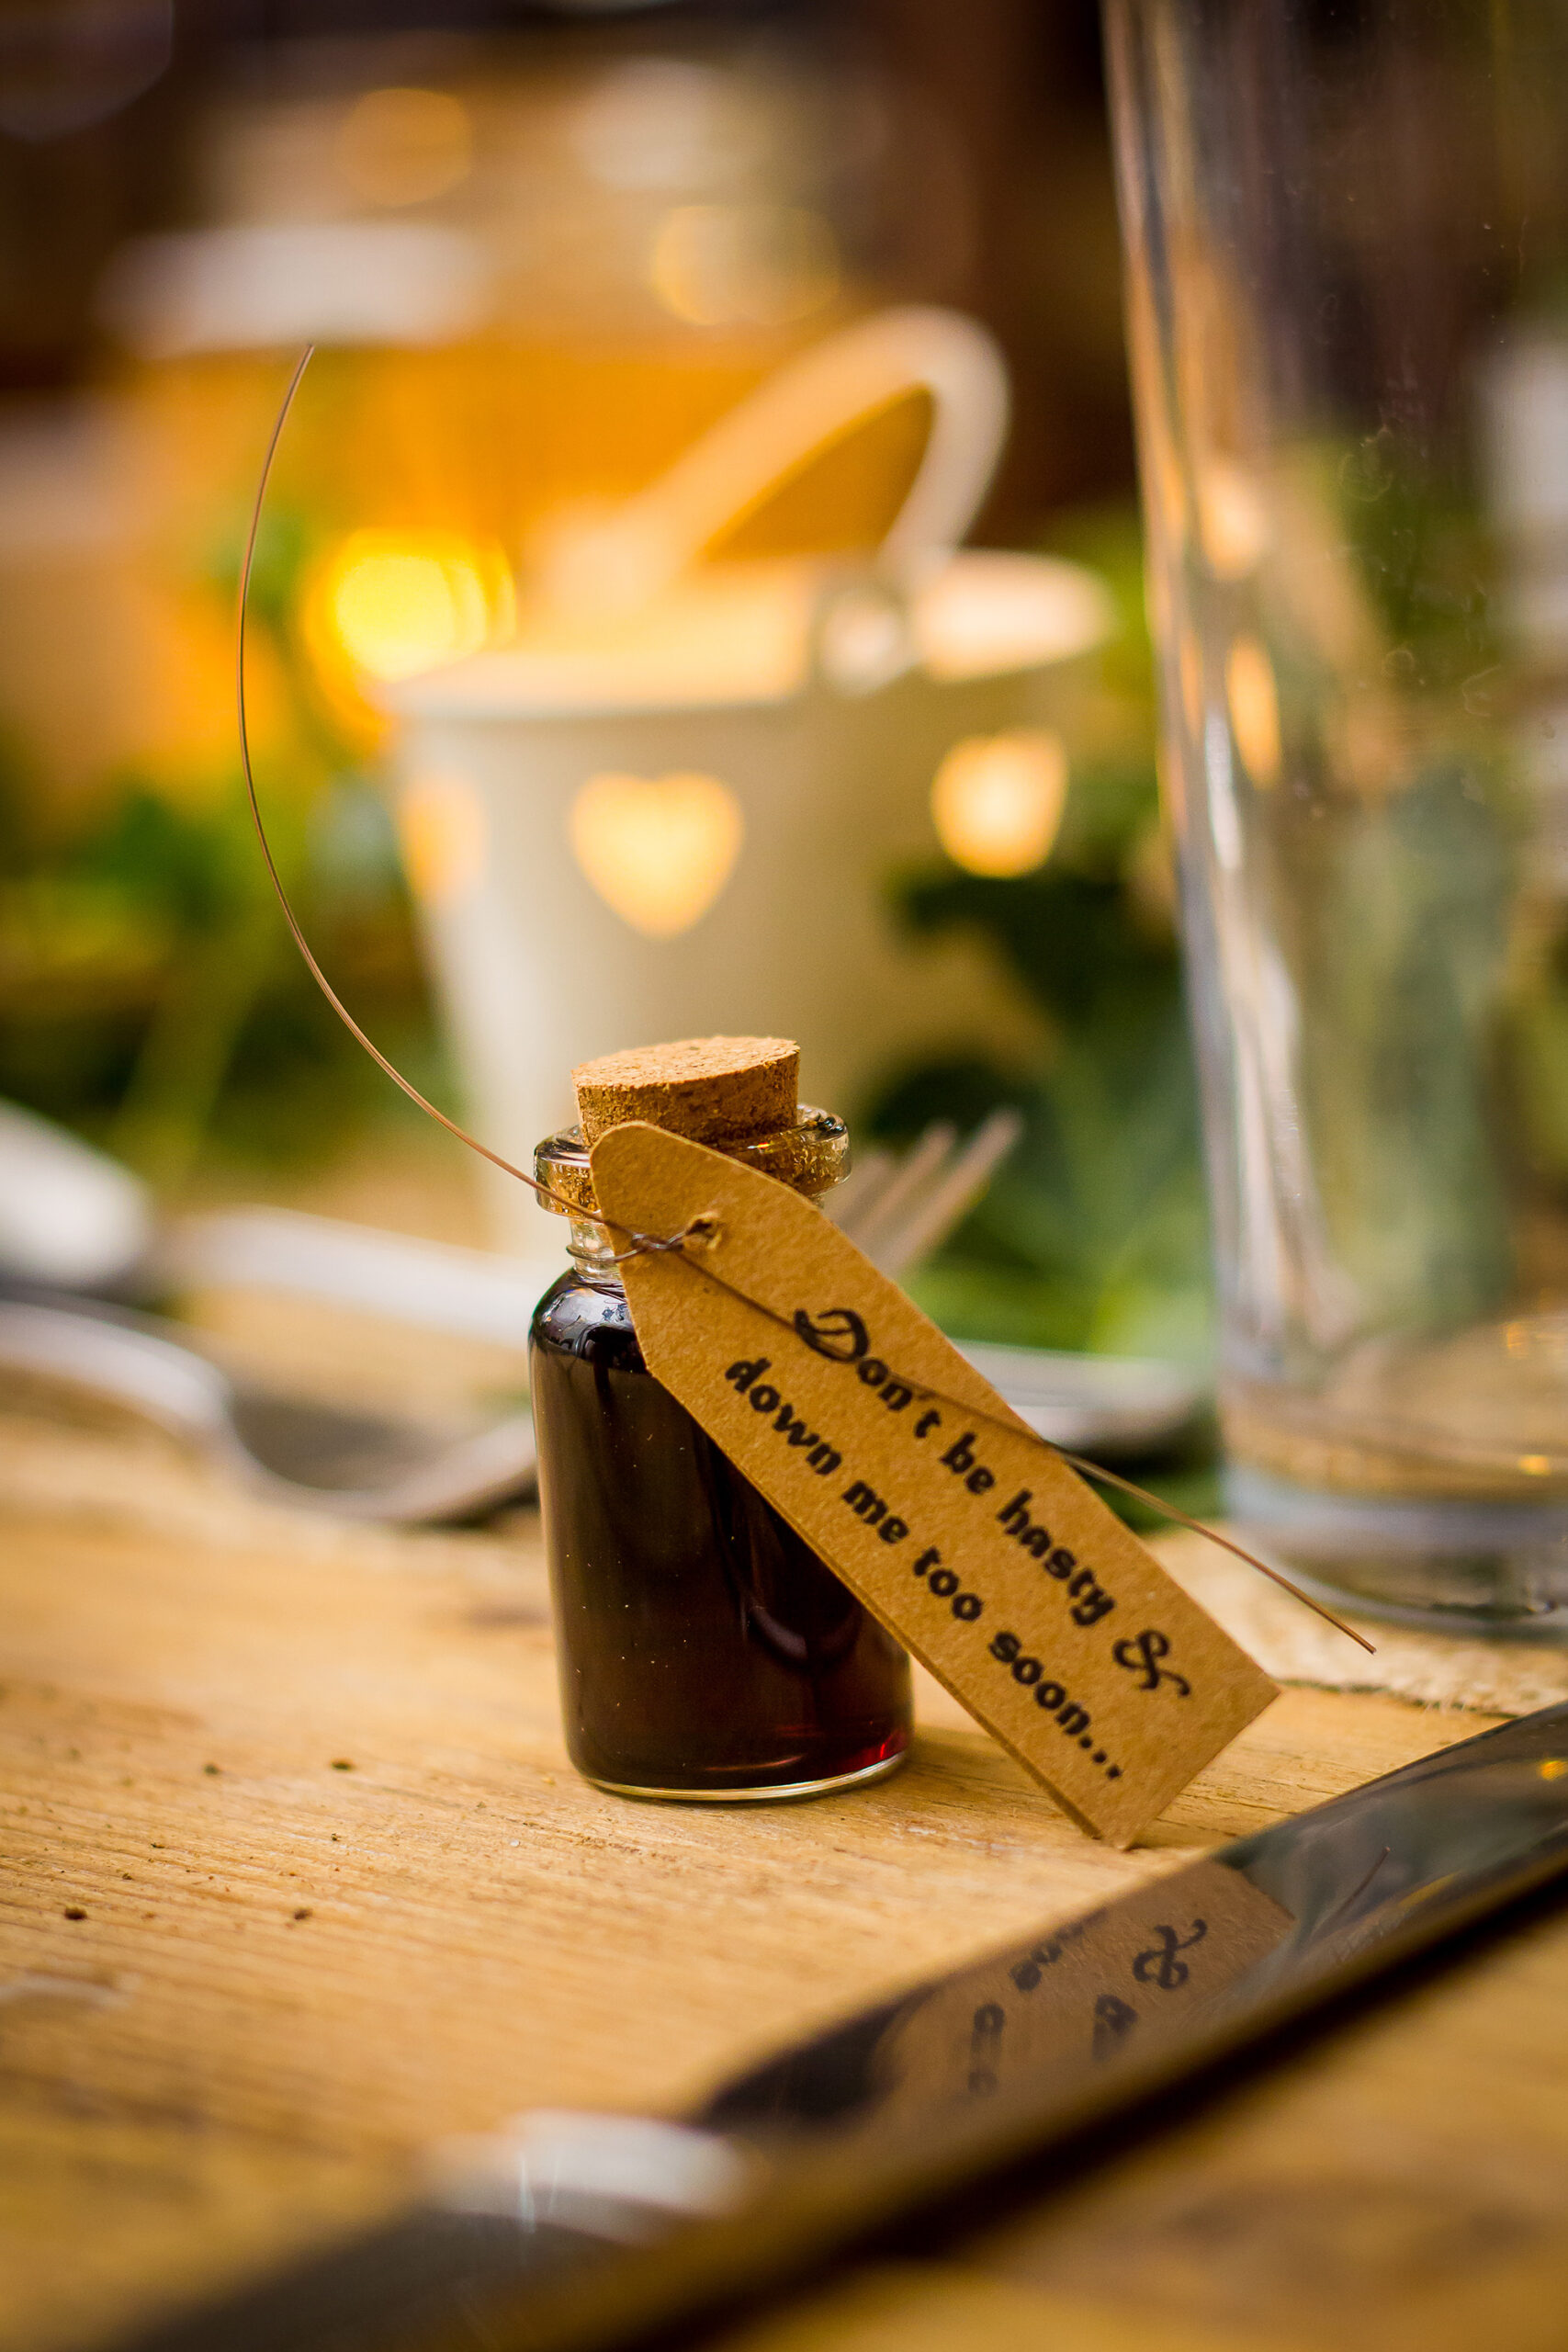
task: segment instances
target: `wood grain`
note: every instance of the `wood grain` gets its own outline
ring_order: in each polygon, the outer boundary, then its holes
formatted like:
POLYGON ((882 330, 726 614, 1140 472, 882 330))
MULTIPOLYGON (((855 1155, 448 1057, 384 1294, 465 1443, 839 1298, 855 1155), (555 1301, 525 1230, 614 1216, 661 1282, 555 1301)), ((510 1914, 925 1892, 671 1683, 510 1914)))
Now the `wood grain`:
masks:
MULTIPOLYGON (((911 1765, 889 1782, 837 1800, 739 1810, 634 1805, 588 1789, 564 1761, 535 1522, 469 1534, 397 1535, 285 1514, 246 1499, 159 1442, 17 1415, 0 1420, 0 1712, 5 1862, 0 1910, 0 2347, 44 2352, 177 2300, 400 2192, 421 2147, 536 2104, 670 2106, 788 2034, 1479 1727, 1477 1716, 1431 1713, 1378 1698, 1292 1690, 1216 1759, 1130 1854, 1091 1843, 929 1681, 911 1765)), ((1114 2196, 987 2259, 1017 2290, 1085 2300, 1083 2245, 1110 2248, 1135 2310, 1175 2309, 1182 2238, 1154 2154, 1128 2170, 1130 2211, 1154 2213, 1152 2257, 1133 2263, 1114 2196)), ((1533 2216, 1568 2182, 1568 2127, 1554 2123, 1529 2035, 1475 2042, 1447 2113, 1445 2148, 1483 2128, 1497 2064, 1549 2163, 1528 2197, 1503 2159, 1494 2201, 1533 2216)), ((1214 2178, 1276 2181, 1282 2156, 1268 2119, 1302 2093, 1263 2085, 1233 2132, 1202 2143, 1214 2178)), ((1430 2109, 1441 2100, 1412 2042, 1349 2102, 1355 2131, 1421 2083, 1430 2109)), ((1331 2085, 1312 2109, 1314 2180, 1335 2180, 1349 2161, 1331 2085)), ((1568 1996, 1540 1953, 1520 1955, 1535 2014, 1562 2024, 1568 1996)), ((1232 2304, 1186 2297, 1219 2346, 1232 2304)), ((1280 2209, 1259 2189, 1247 2244, 1262 2243, 1280 2209)), ((1382 2157, 1354 2151, 1357 2180, 1382 2157)))

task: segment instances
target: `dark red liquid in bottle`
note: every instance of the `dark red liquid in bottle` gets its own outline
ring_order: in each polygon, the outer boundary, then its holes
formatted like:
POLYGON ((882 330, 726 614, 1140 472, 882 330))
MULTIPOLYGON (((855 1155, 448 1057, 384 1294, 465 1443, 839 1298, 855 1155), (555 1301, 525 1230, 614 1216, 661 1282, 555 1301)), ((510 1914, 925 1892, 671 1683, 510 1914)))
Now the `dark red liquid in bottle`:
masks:
POLYGON ((910 1691, 908 1657, 647 1370, 620 1283, 568 1272, 540 1302, 531 1333, 532 1394, 568 1743, 574 1764, 587 1778, 617 1790, 713 1797, 784 1792, 874 1772, 897 1759, 909 1739, 910 1691))

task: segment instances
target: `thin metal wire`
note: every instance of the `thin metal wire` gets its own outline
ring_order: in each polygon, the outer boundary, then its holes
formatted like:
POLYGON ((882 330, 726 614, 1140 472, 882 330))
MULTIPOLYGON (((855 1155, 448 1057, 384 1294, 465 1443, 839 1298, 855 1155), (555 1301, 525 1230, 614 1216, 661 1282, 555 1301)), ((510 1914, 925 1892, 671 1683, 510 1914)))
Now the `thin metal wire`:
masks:
MULTIPOLYGON (((308 969, 334 1012, 370 1057, 416 1106, 468 1148, 536 1193, 565 1208, 568 1204, 430 1102, 378 1048, 348 1011, 321 969, 295 915, 274 859, 261 814, 249 746, 246 705, 246 639, 251 579, 263 510, 276 455, 297 393, 316 346, 305 347, 293 371, 267 445, 251 516, 239 585, 236 663, 236 688, 241 765, 252 818, 266 868, 286 922, 308 969)), ((572 1212, 608 1227, 608 1220, 574 1208, 572 1212)))
MULTIPOLYGON (((698 1218, 678 1234, 659 1238, 628 1231, 600 1213, 569 1202, 491 1148, 432 1103, 385 1056, 343 1003, 310 948, 278 872, 262 816, 249 746, 245 683, 247 627, 252 573, 265 498, 281 437, 315 346, 307 345, 292 372, 265 449, 246 537, 239 585, 236 640, 236 698, 241 767, 254 828, 281 913, 309 972, 340 1021, 385 1075, 423 1113, 473 1151, 560 1211, 599 1227, 631 1245, 610 1259, 615 1265, 649 1253, 670 1255, 793 1335, 791 1320, 743 1291, 686 1251, 686 1243, 705 1223, 698 1218)), ((1120 1488, 1159 1514, 1225 1549, 1279 1586, 1371 1654, 1376 1645, 1269 1565, 1230 1538, 1116 1473, 1053 1445, 1037 1432, 924 1383, 908 1381, 907 1386, 1015 1436, 1022 1434, 1090 1480, 1120 1488)))
MULTIPOLYGON (((1122 1490, 1167 1518, 1206 1538, 1258 1571, 1371 1655, 1376 1645, 1308 1593, 1303 1592, 1276 1568, 1223 1533, 1122 1476, 1051 1442, 1033 1430, 934 1386, 910 1378, 890 1367, 891 1376, 913 1390, 916 1399, 928 1398, 950 1405, 957 1411, 1016 1436, 1022 1434, 1085 1476, 1122 1490)), ((682 1261, 737 1300, 796 1337, 793 1320, 739 1287, 701 1260, 682 1253, 682 1261)), ((618 1261, 642 1253, 634 1248, 618 1261)), ((672 1237, 678 1246, 688 1237, 672 1237)))

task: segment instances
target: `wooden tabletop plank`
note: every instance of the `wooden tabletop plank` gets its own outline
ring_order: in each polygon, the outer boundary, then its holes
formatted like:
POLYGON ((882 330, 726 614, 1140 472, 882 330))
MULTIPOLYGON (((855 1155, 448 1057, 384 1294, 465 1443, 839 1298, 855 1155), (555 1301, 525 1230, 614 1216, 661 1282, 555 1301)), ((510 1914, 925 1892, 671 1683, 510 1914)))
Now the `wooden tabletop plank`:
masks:
POLYGON ((635 1804, 593 1792, 572 1774, 561 1747, 538 1537, 532 1519, 462 1536, 347 1529, 255 1504, 156 1441, 14 1414, 0 1422, 0 1736, 5 1860, 0 1921, 0 2348, 47 2352, 191 2292, 400 2192, 420 2150, 533 2105, 671 2106, 790 2034, 1478 1728, 1485 1718, 1292 1690, 1213 1764, 1131 1855, 1092 1844, 931 1684, 921 1682, 919 1735, 908 1769, 882 1785, 810 1804, 734 1808, 635 1804))

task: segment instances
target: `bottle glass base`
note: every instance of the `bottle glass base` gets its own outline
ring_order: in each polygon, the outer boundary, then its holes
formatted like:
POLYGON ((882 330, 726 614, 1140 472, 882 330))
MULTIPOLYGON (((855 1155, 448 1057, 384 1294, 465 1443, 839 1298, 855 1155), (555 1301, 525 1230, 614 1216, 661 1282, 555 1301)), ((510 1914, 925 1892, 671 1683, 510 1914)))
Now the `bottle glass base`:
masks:
POLYGON ((693 1804, 751 1804, 802 1800, 857 1788, 887 1778, 907 1761, 908 1749, 902 1749, 875 1762, 847 1772, 807 1781, 734 1788, 665 1788, 621 1783, 585 1774, 591 1784, 609 1793, 637 1800, 693 1804))

